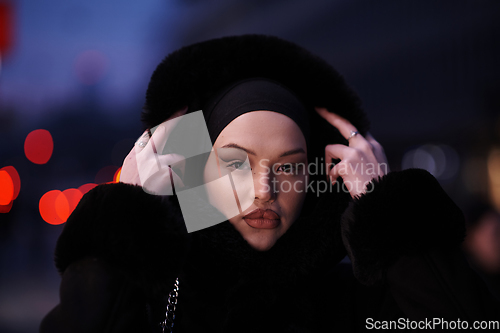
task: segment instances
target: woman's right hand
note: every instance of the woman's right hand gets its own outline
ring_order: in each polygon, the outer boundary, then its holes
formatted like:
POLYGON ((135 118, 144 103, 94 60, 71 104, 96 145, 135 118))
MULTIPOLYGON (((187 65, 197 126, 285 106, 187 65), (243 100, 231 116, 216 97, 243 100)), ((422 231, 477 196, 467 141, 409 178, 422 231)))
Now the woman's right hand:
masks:
POLYGON ((167 140, 170 134, 180 120, 180 117, 187 113, 187 106, 172 115, 169 119, 150 130, 146 130, 143 134, 137 141, 132 149, 125 159, 120 174, 120 182, 142 186, 147 193, 161 195, 173 195, 173 186, 172 182, 178 186, 184 187, 181 177, 184 172, 184 157, 177 154, 160 154, 163 150, 167 140), (175 174, 170 166, 175 163, 181 171, 181 175, 175 174))

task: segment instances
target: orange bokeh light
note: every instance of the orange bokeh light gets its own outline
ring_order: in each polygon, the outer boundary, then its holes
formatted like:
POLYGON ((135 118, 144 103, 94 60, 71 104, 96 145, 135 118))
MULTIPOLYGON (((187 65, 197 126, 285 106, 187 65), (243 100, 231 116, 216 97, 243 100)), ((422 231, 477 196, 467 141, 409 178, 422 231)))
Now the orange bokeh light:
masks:
MULTIPOLYGON (((39 207, 40 213, 44 221, 50 224, 57 225, 65 223, 82 198, 83 194, 79 189, 72 188, 63 191, 55 190, 50 191, 44 194, 40 200, 39 207)), ((91 185, 90 183, 85 185, 91 185)))
POLYGON ((14 186, 14 191, 12 200, 14 200, 17 198, 20 191, 21 183, 19 175, 16 169, 12 166, 7 166, 0 169, 5 171, 9 174, 14 186))
POLYGON ((0 170, 0 205, 4 206, 9 205, 12 201, 14 197, 14 185, 12 179, 10 175, 7 171, 3 170, 0 170))
POLYGON ((61 193, 66 197, 69 207, 69 212, 68 217, 73 211, 76 207, 83 196, 82 192, 78 189, 72 188, 66 190, 61 193))
MULTIPOLYGON (((58 225, 66 222, 60 217, 56 208, 56 201, 62 192, 58 190, 53 190, 44 194, 40 200, 39 204, 39 208, 40 214, 44 221, 50 224, 54 225, 58 225)), ((59 202, 59 205, 64 205, 64 202, 59 202)), ((65 205, 68 205, 67 200, 65 205)), ((63 209, 59 209, 60 212, 63 209)), ((69 205, 68 210, 69 212, 69 205)))
POLYGON ((121 166, 115 173, 113 178, 113 182, 118 183, 120 178, 121 172, 121 168, 122 170, 121 166))
POLYGON ((57 215, 63 223, 66 222, 68 217, 69 217, 70 213, 69 203, 67 198, 63 192, 59 191, 54 203, 55 209, 55 211, 57 215))
POLYGON ((25 140, 24 147, 25 154, 28 159, 32 162, 36 164, 44 164, 48 162, 53 152, 53 140, 50 132, 44 129, 40 129, 32 131, 28 134, 25 140))

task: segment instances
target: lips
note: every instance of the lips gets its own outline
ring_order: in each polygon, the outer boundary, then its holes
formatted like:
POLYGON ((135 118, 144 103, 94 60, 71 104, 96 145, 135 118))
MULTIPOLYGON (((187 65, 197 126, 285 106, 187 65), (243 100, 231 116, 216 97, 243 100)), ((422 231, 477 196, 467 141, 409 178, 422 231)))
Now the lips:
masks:
POLYGON ((264 210, 260 209, 257 209, 244 216, 245 219, 261 219, 278 220, 281 218, 280 217, 277 213, 272 210, 268 209, 264 210))
POLYGON ((244 216, 243 218, 248 225, 253 228, 262 229, 273 229, 279 226, 281 222, 280 217, 277 213, 269 209, 265 210, 257 209, 244 216))

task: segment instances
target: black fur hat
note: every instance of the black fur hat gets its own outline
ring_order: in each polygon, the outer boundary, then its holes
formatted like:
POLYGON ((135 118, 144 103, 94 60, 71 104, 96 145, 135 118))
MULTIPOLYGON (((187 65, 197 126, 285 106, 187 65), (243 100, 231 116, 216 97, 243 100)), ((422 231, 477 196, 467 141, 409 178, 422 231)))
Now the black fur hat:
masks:
POLYGON ((259 35, 243 35, 218 38, 184 47, 168 55, 158 66, 152 76, 146 95, 146 101, 142 114, 143 123, 148 128, 154 127, 167 119, 177 110, 187 105, 189 113, 200 110, 210 98, 222 88, 235 81, 253 77, 262 77, 278 81, 293 91, 309 110, 311 130, 314 134, 311 143, 311 147, 320 147, 318 151, 312 153, 316 156, 323 156, 325 144, 342 142, 347 143, 333 127, 315 113, 314 106, 324 107, 347 119, 364 135, 368 130, 369 123, 362 109, 358 96, 349 88, 341 75, 330 65, 323 60, 297 45, 273 36, 259 35))

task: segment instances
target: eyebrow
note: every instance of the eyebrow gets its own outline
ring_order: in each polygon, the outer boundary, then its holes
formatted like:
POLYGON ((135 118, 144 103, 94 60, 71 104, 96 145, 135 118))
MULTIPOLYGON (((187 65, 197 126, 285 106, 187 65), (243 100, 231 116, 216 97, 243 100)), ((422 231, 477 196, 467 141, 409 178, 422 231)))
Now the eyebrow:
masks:
MULTIPOLYGON (((230 143, 220 147, 223 148, 235 148, 240 149, 244 151, 248 154, 256 156, 257 154, 253 151, 251 150, 234 143, 230 143)), ((304 149, 300 148, 296 148, 285 152, 280 155, 279 157, 283 157, 292 155, 300 153, 305 153, 304 149)))

